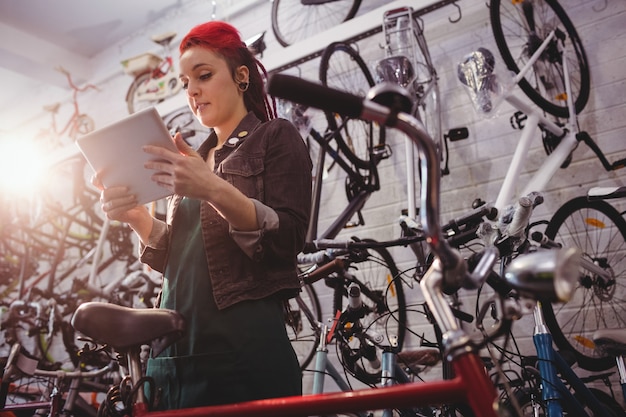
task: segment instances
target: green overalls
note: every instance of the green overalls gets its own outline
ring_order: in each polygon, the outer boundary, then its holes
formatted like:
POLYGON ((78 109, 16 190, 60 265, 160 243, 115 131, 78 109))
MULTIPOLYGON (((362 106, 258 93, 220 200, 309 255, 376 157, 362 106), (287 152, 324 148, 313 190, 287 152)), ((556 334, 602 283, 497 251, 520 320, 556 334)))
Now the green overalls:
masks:
POLYGON ((297 395, 302 394, 301 375, 297 359, 286 334, 283 307, 280 301, 272 297, 260 300, 244 301, 222 310, 217 309, 214 299, 201 232, 200 219, 200 201, 184 198, 176 214, 171 240, 171 250, 163 284, 161 308, 174 309, 183 314, 187 323, 187 331, 184 338, 168 348, 157 358, 149 360, 147 374, 155 379, 155 388, 162 390, 158 409, 173 409, 232 403, 258 399, 297 395))

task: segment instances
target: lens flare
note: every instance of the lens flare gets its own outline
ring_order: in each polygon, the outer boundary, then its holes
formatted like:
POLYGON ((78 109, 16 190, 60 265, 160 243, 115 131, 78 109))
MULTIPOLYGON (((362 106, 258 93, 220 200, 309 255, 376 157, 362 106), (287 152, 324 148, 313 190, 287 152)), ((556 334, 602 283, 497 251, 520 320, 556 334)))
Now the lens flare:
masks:
POLYGON ((44 159, 40 151, 32 142, 15 140, 4 140, 0 142, 0 190, 8 193, 26 195, 35 192, 38 187, 42 185, 45 173, 45 168, 43 163, 44 159))

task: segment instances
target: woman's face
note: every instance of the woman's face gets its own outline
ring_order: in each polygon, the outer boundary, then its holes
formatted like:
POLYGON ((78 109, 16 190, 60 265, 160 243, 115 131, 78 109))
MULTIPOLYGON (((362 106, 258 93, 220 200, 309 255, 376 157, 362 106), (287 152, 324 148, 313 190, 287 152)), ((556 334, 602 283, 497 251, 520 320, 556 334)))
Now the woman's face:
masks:
MULTIPOLYGON (((225 60, 213 51, 204 47, 194 46, 185 51, 180 58, 180 78, 187 93, 188 103, 192 111, 203 125, 218 130, 235 127, 236 125, 247 112, 243 100, 243 94, 238 87, 225 60)), ((237 82, 248 82, 248 68, 241 65, 236 71, 237 82)))

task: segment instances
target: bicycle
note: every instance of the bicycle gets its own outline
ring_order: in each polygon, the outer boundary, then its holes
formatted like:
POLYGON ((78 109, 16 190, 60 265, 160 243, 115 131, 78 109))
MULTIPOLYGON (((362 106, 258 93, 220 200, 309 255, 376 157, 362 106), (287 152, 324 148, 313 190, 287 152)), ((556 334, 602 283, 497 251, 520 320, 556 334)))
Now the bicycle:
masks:
POLYGON ((276 0, 272 1, 271 19, 273 32, 278 42, 285 47, 291 45, 312 35, 333 27, 354 17, 360 6, 362 0, 336 0, 316 1, 306 0, 302 1, 292 0, 276 0))
MULTIPOLYGON (((413 99, 411 103, 411 113, 421 121, 437 144, 443 165, 443 175, 449 174, 447 155, 447 140, 449 136, 442 133, 441 106, 437 72, 432 61, 423 31, 423 23, 416 18, 411 7, 405 7, 386 11, 383 16, 383 29, 385 57, 377 62, 374 67, 376 82, 393 82, 408 90, 413 99)), ((407 141, 407 161, 411 161, 412 166, 413 155, 412 148, 407 141)), ((458 140, 462 138, 457 135, 453 140, 458 140)), ((407 176, 413 177, 412 173, 408 171, 407 176)), ((415 194, 412 190, 409 199, 415 194)))
POLYGON ((196 149, 204 142, 211 132, 211 130, 201 125, 195 116, 191 111, 187 105, 165 114, 162 118, 167 128, 173 136, 175 133, 180 132, 183 138, 192 148, 196 149))
MULTIPOLYGON (((377 167, 381 160, 390 156, 390 150, 384 143, 384 129, 371 122, 348 119, 336 120, 334 114, 327 117, 328 129, 322 134, 313 128, 303 106, 282 101, 282 113, 304 132, 303 136, 311 140, 309 147, 312 153, 316 153, 316 170, 313 181, 313 200, 304 253, 318 251, 313 242, 318 239, 333 239, 344 229, 363 225, 364 221, 361 210, 370 196, 380 188, 377 167), (323 183, 330 166, 326 160, 332 161, 333 166, 337 166, 336 175, 345 174, 345 186, 348 203, 324 231, 318 232, 323 183), (365 142, 370 132, 375 132, 376 142, 365 142), (315 151, 311 145, 313 141, 318 145, 315 151)), ((379 307, 371 311, 372 322, 376 322, 376 317, 389 311, 400 311, 398 330, 401 345, 404 338, 404 295, 401 282, 392 278, 397 276, 395 264, 385 248, 362 250, 353 252, 351 265, 358 270, 351 276, 360 283, 370 304, 379 307)), ((331 68, 337 68, 339 60, 348 65, 348 73, 352 75, 348 85, 357 85, 361 89, 375 84, 367 67, 356 51, 347 44, 336 43, 329 46, 324 54, 319 75, 325 80, 331 68)), ((290 303, 290 317, 295 326, 286 327, 298 355, 302 369, 312 361, 319 340, 315 332, 310 332, 310 326, 301 326, 303 316, 298 305, 293 299, 290 303)), ((307 284, 300 300, 305 302, 316 315, 316 320, 320 320, 320 305, 315 289, 307 284)), ((345 286, 338 284, 333 287, 335 307, 342 309, 342 298, 346 297, 345 286)), ((317 261, 304 256, 298 260, 303 270, 317 261)), ((326 79, 336 83, 339 78, 334 76, 326 79)))
MULTIPOLYGON (((550 417, 562 416, 564 411, 569 415, 586 416, 625 416, 625 412, 614 397, 598 389, 585 385, 596 380, 608 380, 609 374, 595 375, 584 378, 579 377, 569 365, 575 361, 566 360, 567 350, 562 354, 554 349, 551 334, 543 317, 541 303, 550 301, 549 296, 538 302, 525 301, 529 277, 527 271, 530 263, 541 263, 550 250, 540 249, 523 256, 505 270, 505 282, 502 276, 494 275, 486 282, 491 281, 501 303, 499 311, 505 315, 521 317, 525 314, 533 314, 535 325, 533 339, 536 357, 520 357, 517 364, 521 369, 521 374, 516 373, 517 380, 509 380, 501 401, 511 414, 527 416, 540 414, 550 417)), ((581 256, 577 248, 559 249, 562 259, 557 261, 556 268, 566 268, 562 274, 570 277, 562 290, 575 295, 578 270, 576 263, 570 263, 567 258, 581 256)), ((513 354, 506 351, 506 345, 495 345, 496 349, 506 355, 505 361, 511 362, 513 354)), ((477 326, 485 332, 483 321, 485 311, 477 317, 477 326)), ((620 369, 622 379, 626 374, 620 369)), ((606 345, 611 339, 603 341, 606 345)))
MULTIPOLYGON (((95 396, 97 392, 106 392, 106 388, 116 381, 115 375, 118 370, 116 361, 110 360, 106 361, 97 368, 89 367, 84 363, 75 370, 69 371, 41 369, 39 361, 28 354, 19 343, 12 345, 10 353, 2 370, 0 389, 0 412, 12 413, 12 415, 21 416, 37 415, 47 411, 49 416, 74 416, 95 417, 97 412, 97 404, 88 402, 81 394, 90 393, 95 396)), ((83 360, 91 356, 92 361, 100 354, 86 347, 81 351, 83 360)), ((101 363, 101 356, 97 362, 101 363)))
POLYGON ((129 114, 156 104, 177 94, 182 88, 182 84, 179 80, 171 49, 171 43, 177 34, 173 32, 168 32, 152 36, 151 40, 163 48, 162 56, 149 52, 121 61, 125 72, 134 78, 126 94, 126 101, 129 114))
POLYGON ((621 214, 612 206, 605 201, 590 201, 585 195, 570 200, 558 209, 548 223, 544 232, 547 247, 556 245, 582 248, 586 262, 586 266, 581 267, 578 290, 567 304, 561 305, 542 304, 543 314, 554 338, 554 342, 559 348, 573 352, 581 367, 594 371, 606 370, 614 365, 614 361, 595 346, 592 335, 596 329, 622 327, 626 326, 625 307, 623 301, 626 293, 622 277, 624 269, 626 238, 626 222, 621 214))
POLYGON ((56 116, 61 106, 61 103, 56 103, 44 106, 44 110, 49 113, 51 117, 50 126, 46 129, 41 131, 36 140, 47 140, 51 141, 51 149, 56 149, 64 145, 62 136, 66 135, 73 142, 80 136, 92 132, 95 127, 95 122, 90 116, 80 111, 78 103, 78 94, 86 91, 90 89, 97 90, 99 88, 92 84, 87 84, 79 88, 74 82, 69 71, 59 65, 55 69, 65 75, 69 86, 72 91, 72 103, 73 111, 69 118, 61 128, 57 123, 56 116))
MULTIPOLYGON (((533 33, 546 38, 538 46, 536 36, 526 43, 534 48, 524 52, 525 65, 510 83, 501 83, 494 69, 495 61, 491 52, 484 48, 467 55, 458 68, 458 75, 462 83, 472 89, 471 95, 478 110, 488 114, 499 104, 499 100, 505 100, 521 111, 512 118, 512 123, 521 129, 521 136, 494 205, 500 212, 501 223, 489 230, 485 229, 482 239, 504 241, 499 231, 506 230, 509 249, 515 251, 524 242, 529 220, 535 205, 540 203, 537 193, 542 192, 558 169, 567 167, 573 150, 583 141, 592 149, 607 171, 619 169, 626 163, 624 159, 610 163, 588 133, 577 130, 575 107, 584 102, 585 87, 581 86, 573 91, 566 75, 564 86, 567 90, 561 95, 570 116, 567 126, 563 127, 547 118, 540 111, 525 103, 514 94, 514 88, 540 63, 544 69, 553 67, 557 69, 550 73, 569 74, 568 44, 576 43, 579 77, 582 81, 589 75, 583 48, 564 13, 549 1, 558 21, 568 28, 544 33, 538 28, 533 33), (549 155, 525 185, 516 204, 510 205, 531 142, 538 127, 542 129, 544 136, 544 146, 549 155), (554 58, 555 54, 562 59, 560 65, 554 58), (501 96, 493 96, 494 91, 500 91, 501 96), (525 53, 533 53, 530 57, 525 53)), ((619 285, 611 264, 597 264, 594 260, 607 259, 601 255, 599 259, 595 252, 598 248, 591 248, 582 261, 585 272, 580 283, 596 290, 594 314, 601 318, 603 309, 619 308, 619 285), (586 284, 585 276, 595 278, 586 284)), ((559 317, 551 311, 551 304, 542 304, 546 317, 556 316, 557 325, 553 326, 554 321, 548 320, 556 342, 562 349, 574 349, 580 365, 591 370, 606 369, 607 362, 585 346, 585 334, 581 328, 573 329, 566 324, 569 317, 559 317), (561 337, 559 326, 563 326, 568 333, 561 337), (580 343, 574 342, 578 338, 580 343)), ((548 224, 546 231, 554 238, 565 217, 581 206, 580 202, 567 204, 548 224)), ((622 221, 609 215, 603 218, 615 224, 618 230, 622 227, 622 221)), ((556 112, 555 104, 538 102, 542 109, 556 112)), ((570 240, 570 236, 560 235, 563 245, 580 244, 570 240)), ((545 93, 541 84, 537 84, 538 94, 545 93)), ((492 20, 496 9, 497 2, 492 5, 492 20)), ((559 306, 559 312, 565 312, 569 307, 559 306)), ((587 326, 579 320, 578 325, 587 326)), ((558 86, 563 85, 559 77, 558 86)), ((619 316, 614 316, 614 320, 620 320, 619 316)), ((573 305, 577 305, 575 297, 573 305)))

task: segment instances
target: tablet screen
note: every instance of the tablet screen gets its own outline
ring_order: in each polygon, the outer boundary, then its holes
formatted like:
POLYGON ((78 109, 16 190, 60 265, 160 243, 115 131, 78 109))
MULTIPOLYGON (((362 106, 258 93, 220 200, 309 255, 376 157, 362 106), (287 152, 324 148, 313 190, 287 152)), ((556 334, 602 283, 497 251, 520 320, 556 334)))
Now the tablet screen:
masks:
POLYGON ((142 150, 143 146, 148 144, 163 146, 173 151, 178 152, 174 143, 158 112, 153 106, 137 112, 121 120, 76 139, 76 143, 94 172, 98 172, 105 187, 118 186, 127 186, 137 197, 139 204, 145 204, 163 198, 172 194, 168 190, 158 185, 149 178, 155 171, 144 168, 144 163, 153 157, 142 150))

